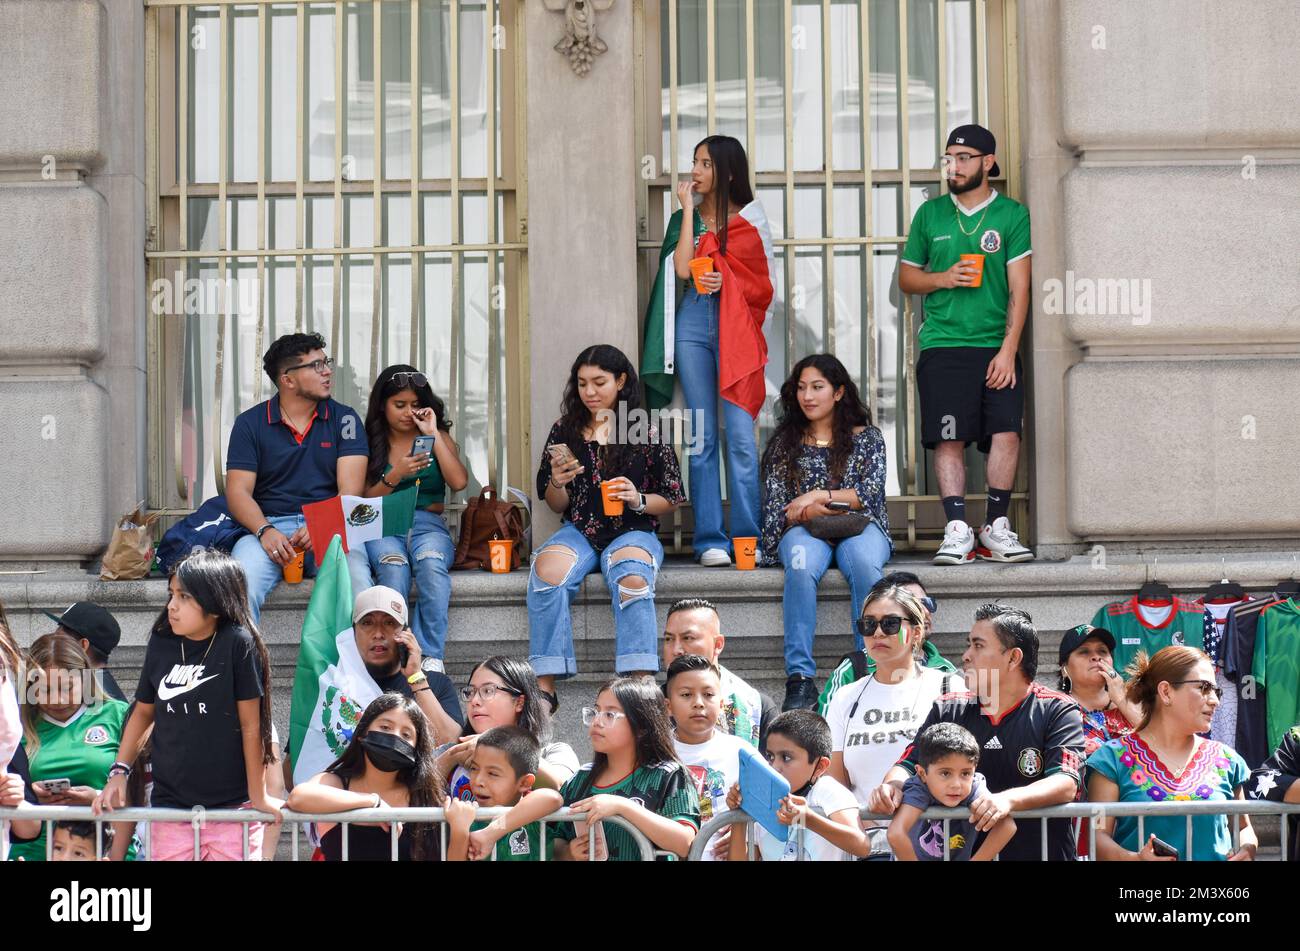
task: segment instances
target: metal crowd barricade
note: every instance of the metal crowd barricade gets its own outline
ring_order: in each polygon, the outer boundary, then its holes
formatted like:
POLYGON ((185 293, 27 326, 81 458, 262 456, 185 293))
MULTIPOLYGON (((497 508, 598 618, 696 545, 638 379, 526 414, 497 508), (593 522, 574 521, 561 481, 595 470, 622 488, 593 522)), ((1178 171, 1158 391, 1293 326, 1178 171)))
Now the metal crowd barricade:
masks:
MULTIPOLYGON (((1109 802, 1105 803, 1078 802, 1012 812, 1012 819, 1039 819, 1043 861, 1048 859, 1048 820, 1058 818, 1079 820, 1088 831, 1089 853, 1087 861, 1096 861, 1096 823, 1104 819, 1137 817, 1137 842, 1145 842, 1145 820, 1150 817, 1186 816, 1186 851, 1191 854, 1194 841, 1193 817, 1208 815, 1230 816, 1233 848, 1240 847, 1241 816, 1280 816, 1280 861, 1289 861, 1289 824, 1285 817, 1300 813, 1300 804, 1233 800, 1219 801, 1109 802)), ((745 823, 748 831, 755 823, 747 813, 737 810, 718 814, 701 826, 688 855, 688 861, 702 861, 707 843, 712 836, 734 824, 745 823)), ((944 821, 944 861, 949 861, 950 821, 970 817, 969 809, 932 807, 924 811, 919 818, 944 821)), ((799 846, 795 860, 804 860, 803 838, 808 832, 800 825, 791 829, 799 846)), ((859 814, 863 820, 890 821, 890 816, 870 812, 865 806, 859 814)), ((755 853, 754 835, 748 835, 748 855, 752 861, 755 853)))
MULTIPOLYGON (((46 859, 51 860, 53 844, 53 823, 63 821, 91 821, 96 825, 96 859, 103 858, 103 838, 100 830, 104 823, 153 821, 190 823, 194 832, 194 860, 199 859, 201 830, 206 823, 238 823, 242 825, 242 858, 249 860, 249 825, 258 822, 269 823, 272 816, 247 809, 185 809, 140 807, 126 808, 94 815, 90 806, 25 806, 21 808, 0 808, 0 820, 40 821, 44 824, 46 859)), ((282 809, 284 825, 291 826, 292 861, 300 861, 300 828, 303 823, 322 822, 338 823, 343 826, 341 859, 348 862, 349 838, 347 827, 354 824, 390 822, 391 860, 398 861, 399 822, 439 824, 442 855, 446 854, 448 839, 445 810, 441 808, 384 808, 361 809, 329 814, 309 814, 282 809)), ((644 834, 623 817, 611 816, 599 821, 621 826, 636 842, 641 854, 640 861, 655 861, 658 856, 670 854, 656 848, 644 834)), ((549 822, 584 820, 586 814, 565 807, 540 819, 541 860, 546 861, 546 827, 549 822)), ((490 820, 508 813, 508 807, 479 808, 474 820, 490 820)), ((596 823, 588 823, 588 860, 595 852, 596 823)), ((495 848, 489 860, 496 861, 495 848)))

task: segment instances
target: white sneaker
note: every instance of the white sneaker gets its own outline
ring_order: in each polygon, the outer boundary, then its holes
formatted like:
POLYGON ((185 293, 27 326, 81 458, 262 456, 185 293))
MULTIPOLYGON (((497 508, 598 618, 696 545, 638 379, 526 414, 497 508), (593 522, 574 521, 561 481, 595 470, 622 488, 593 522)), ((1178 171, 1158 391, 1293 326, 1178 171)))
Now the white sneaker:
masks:
POLYGON ((445 673, 444 664, 443 660, 432 657, 427 657, 422 660, 421 667, 422 671, 430 672, 445 673))
POLYGON ((991 526, 986 526, 979 532, 979 547, 975 550, 978 557, 984 560, 1015 563, 1033 560, 1034 556, 1032 552, 1020 544, 1017 534, 1010 528, 1009 520, 1005 517, 998 517, 991 526))
POLYGON ((972 529, 962 520, 954 520, 947 523, 943 542, 932 560, 935 565, 956 565, 974 561, 975 536, 972 529))
POLYGON ((701 555, 698 562, 703 566, 708 567, 728 567, 732 565, 731 558, 724 549, 706 549, 701 555))

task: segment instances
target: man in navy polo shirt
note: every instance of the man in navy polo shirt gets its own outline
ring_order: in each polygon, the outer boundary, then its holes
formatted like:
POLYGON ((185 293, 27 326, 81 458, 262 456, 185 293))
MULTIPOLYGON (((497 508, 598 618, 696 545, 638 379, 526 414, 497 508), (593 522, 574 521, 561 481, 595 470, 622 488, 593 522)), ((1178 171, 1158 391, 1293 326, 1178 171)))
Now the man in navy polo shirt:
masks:
POLYGON ((301 507, 341 494, 363 495, 369 445, 361 416, 355 410, 331 399, 332 361, 325 356, 325 341, 318 333, 284 335, 275 341, 264 355, 263 367, 279 391, 276 396, 242 413, 233 425, 227 453, 226 498, 232 515, 252 534, 238 540, 232 553, 245 569, 252 618, 258 621, 263 600, 282 578, 283 566, 299 552, 312 549, 301 507))

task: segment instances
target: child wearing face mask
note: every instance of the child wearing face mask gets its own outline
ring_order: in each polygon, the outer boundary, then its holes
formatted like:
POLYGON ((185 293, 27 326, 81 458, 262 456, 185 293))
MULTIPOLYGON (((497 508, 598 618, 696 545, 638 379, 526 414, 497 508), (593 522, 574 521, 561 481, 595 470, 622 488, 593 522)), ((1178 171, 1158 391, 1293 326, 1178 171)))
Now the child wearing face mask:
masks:
MULTIPOLYGON (((830 727, 819 715, 807 710, 791 710, 779 715, 772 723, 768 733, 766 756, 772 766, 790 783, 791 793, 780 802, 777 818, 784 825, 802 824, 805 828, 802 838, 793 828, 784 843, 757 823, 752 824, 759 861, 845 861, 870 854, 870 842, 862 829, 859 817, 860 807, 853 792, 827 774, 832 746, 830 727)), ((748 860, 747 824, 732 825, 729 859, 733 861, 748 860)), ((727 796, 727 809, 741 809, 742 794, 738 783, 732 785, 727 796)))
POLYGON ((561 809, 563 800, 556 790, 533 788, 539 767, 541 748, 536 738, 526 730, 516 726, 492 728, 478 737, 467 771, 472 800, 449 799, 447 806, 449 832, 448 861, 476 860, 494 857, 498 861, 540 861, 542 839, 540 818, 561 809), (490 821, 474 819, 479 807, 511 807, 509 812, 490 821))
MULTIPOLYGON (((444 803, 445 792, 434 767, 432 728, 414 700, 393 692, 382 694, 367 706, 344 753, 323 772, 298 785, 291 791, 286 805, 298 812, 324 814, 375 808, 438 807, 444 803)), ((348 823, 321 823, 315 826, 320 844, 313 861, 344 861, 344 833, 346 837, 346 861, 435 860, 439 858, 439 841, 432 824, 348 823), (394 853, 394 824, 396 828, 396 857, 394 853)))

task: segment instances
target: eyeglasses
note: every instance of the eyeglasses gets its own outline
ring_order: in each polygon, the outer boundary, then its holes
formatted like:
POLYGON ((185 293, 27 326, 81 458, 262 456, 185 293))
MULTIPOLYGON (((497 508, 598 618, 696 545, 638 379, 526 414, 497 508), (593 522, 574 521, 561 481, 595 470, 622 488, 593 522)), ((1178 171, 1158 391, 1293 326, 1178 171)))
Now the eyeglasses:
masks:
POLYGON ((333 359, 328 357, 285 368, 284 372, 288 372, 299 369, 309 368, 318 374, 322 373, 324 369, 332 368, 336 363, 333 359))
POLYGON ((409 387, 422 388, 426 386, 428 382, 426 375, 418 371, 398 371, 393 374, 391 378, 399 389, 404 389, 409 387))
POLYGON ((968 162, 976 158, 982 157, 988 153, 964 153, 950 154, 946 153, 942 158, 960 163, 968 162))
POLYGON ((522 691, 501 685, 491 684, 486 684, 481 686, 467 685, 461 688, 459 692, 461 697, 467 702, 472 702, 477 695, 485 702, 491 702, 499 691, 516 697, 524 695, 522 691))
POLYGON ((1221 701, 1223 694, 1223 689, 1215 684, 1205 680, 1197 679, 1192 680, 1184 680, 1171 682, 1176 685, 1193 684, 1199 685, 1198 686, 1203 698, 1208 698, 1212 694, 1221 701))
POLYGON ((626 716, 625 712, 609 710, 603 711, 590 707, 584 707, 581 711, 582 724, 588 728, 598 721, 605 727, 613 726, 618 720, 626 716))
POLYGON ((896 615, 888 615, 882 618, 868 617, 858 618, 855 623, 857 631, 864 639, 873 637, 878 627, 882 635, 891 636, 897 635, 907 619, 896 615))

